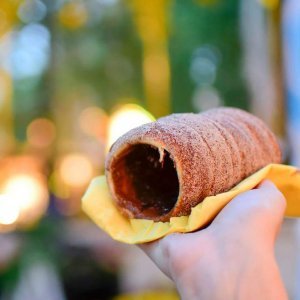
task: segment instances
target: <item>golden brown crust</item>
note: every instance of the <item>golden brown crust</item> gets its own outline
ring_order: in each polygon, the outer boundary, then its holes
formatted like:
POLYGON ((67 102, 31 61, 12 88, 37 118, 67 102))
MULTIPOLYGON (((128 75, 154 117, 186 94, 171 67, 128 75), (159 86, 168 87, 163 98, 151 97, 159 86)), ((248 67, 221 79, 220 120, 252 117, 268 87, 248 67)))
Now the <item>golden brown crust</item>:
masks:
MULTIPOLYGON (((111 194, 123 213, 130 218, 146 218, 158 221, 167 221, 170 217, 188 215, 192 207, 201 202, 205 197, 227 191, 249 175, 270 163, 279 163, 281 159, 281 153, 275 137, 262 121, 250 114, 241 110, 232 108, 218 108, 199 114, 188 113, 171 115, 132 130, 120 138, 112 147, 108 155, 106 163, 106 174, 111 194), (140 205, 138 192, 134 187, 132 176, 128 162, 124 163, 124 158, 133 146, 139 144, 149 145, 158 149, 163 169, 162 154, 164 150, 169 153, 177 173, 179 184, 178 198, 172 209, 163 214, 159 214, 154 208, 144 208, 140 205)), ((160 180, 159 177, 152 180, 160 180)), ((145 172, 142 167, 141 173, 145 172)))

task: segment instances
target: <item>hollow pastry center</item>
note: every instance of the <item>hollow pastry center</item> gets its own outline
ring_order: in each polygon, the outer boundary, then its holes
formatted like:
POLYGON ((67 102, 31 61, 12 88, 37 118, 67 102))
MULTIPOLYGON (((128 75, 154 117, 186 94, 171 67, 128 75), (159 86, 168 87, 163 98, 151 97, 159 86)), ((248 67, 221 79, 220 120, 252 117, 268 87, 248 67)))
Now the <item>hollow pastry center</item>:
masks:
POLYGON ((112 165, 112 177, 115 191, 119 204, 128 210, 130 210, 136 218, 150 218, 162 216, 170 212, 175 205, 179 194, 179 183, 177 173, 173 161, 168 152, 164 150, 161 154, 157 148, 147 144, 135 144, 123 151, 112 165))

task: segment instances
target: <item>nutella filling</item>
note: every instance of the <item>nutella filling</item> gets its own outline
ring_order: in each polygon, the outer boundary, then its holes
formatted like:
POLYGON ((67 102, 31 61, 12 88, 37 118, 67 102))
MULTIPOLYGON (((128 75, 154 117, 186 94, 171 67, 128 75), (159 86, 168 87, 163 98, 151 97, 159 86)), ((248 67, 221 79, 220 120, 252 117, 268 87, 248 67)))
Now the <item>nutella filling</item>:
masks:
POLYGON ((157 148, 148 144, 135 144, 126 148, 111 165, 111 169, 112 179, 114 183, 115 192, 118 197, 118 204, 133 213, 134 217, 147 219, 162 216, 170 212, 175 206, 179 193, 179 183, 177 174, 174 163, 169 153, 165 150, 157 148))

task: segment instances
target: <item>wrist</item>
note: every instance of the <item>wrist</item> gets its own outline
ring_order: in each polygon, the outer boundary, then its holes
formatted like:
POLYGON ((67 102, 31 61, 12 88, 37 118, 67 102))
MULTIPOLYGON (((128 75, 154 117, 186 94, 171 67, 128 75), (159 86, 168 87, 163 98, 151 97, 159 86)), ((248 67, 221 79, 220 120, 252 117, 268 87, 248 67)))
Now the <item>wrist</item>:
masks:
POLYGON ((266 299, 286 299, 286 293, 280 275, 273 251, 263 247, 250 247, 246 250, 233 247, 234 251, 230 251, 230 247, 225 246, 216 251, 212 251, 208 253, 202 253, 202 256, 197 259, 196 263, 191 262, 189 266, 173 277, 181 298, 190 300, 197 299, 266 299))

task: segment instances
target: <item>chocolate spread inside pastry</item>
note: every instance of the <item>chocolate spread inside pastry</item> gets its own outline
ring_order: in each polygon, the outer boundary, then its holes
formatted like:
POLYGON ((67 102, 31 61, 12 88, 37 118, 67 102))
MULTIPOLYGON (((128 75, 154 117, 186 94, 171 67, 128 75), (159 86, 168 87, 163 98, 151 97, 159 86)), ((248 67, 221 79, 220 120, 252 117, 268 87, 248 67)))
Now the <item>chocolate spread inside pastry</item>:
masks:
POLYGON ((158 148, 152 146, 147 144, 138 144, 130 146, 120 154, 119 158, 112 167, 113 171, 112 178, 115 183, 115 191, 118 196, 123 199, 125 205, 131 205, 130 209, 136 213, 140 218, 150 218, 156 216, 163 215, 169 212, 174 206, 177 200, 179 193, 179 184, 176 170, 172 159, 167 151, 159 152, 158 148), (131 199, 129 203, 128 202, 127 198, 131 199))

